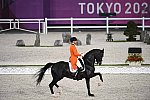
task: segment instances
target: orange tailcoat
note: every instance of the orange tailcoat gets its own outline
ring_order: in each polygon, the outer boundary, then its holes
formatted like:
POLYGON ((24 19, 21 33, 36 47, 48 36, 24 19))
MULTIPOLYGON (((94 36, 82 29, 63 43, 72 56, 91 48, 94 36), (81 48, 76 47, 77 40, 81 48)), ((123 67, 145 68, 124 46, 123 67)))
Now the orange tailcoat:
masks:
POLYGON ((70 47, 70 53, 71 57, 70 55, 70 60, 72 67, 73 70, 76 70, 77 68, 77 64, 76 66, 77 61, 77 57, 82 55, 80 54, 79 54, 77 50, 75 45, 73 44, 71 44, 70 47))

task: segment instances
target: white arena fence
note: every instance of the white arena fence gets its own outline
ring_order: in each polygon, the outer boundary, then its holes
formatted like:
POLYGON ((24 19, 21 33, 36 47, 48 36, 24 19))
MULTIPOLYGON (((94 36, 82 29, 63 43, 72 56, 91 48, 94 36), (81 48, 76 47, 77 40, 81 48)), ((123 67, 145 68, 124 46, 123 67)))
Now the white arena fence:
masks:
POLYGON ((17 29, 31 32, 36 33, 38 33, 36 32, 31 30, 23 29, 20 27, 20 24, 26 24, 24 23, 29 24, 38 24, 38 32, 40 33, 45 33, 45 24, 44 19, 0 19, 0 24, 7 23, 9 23, 9 29, 0 30, 0 32, 1 32, 13 29, 17 29), (43 31, 44 32, 41 32, 41 28, 43 31))
POLYGON ((1 30, 0 31, 0 32, 5 31, 12 29, 12 24, 14 20, 15 19, 0 19, 0 24, 5 24, 3 23, 7 24, 8 22, 9 26, 9 29, 1 30))
MULTIPOLYGON (((150 74, 150 67, 101 67, 97 66, 95 69, 95 72, 99 72, 103 74, 150 74)), ((0 74, 34 74, 40 70, 40 68, 38 67, 31 67, 33 68, 29 67, 0 67, 0 74)), ((45 74, 51 74, 51 70, 49 69, 48 69, 45 74)))
MULTIPOLYGON (((26 24, 24 23, 33 24, 38 24, 39 28, 38 26, 38 32, 41 33, 47 34, 48 33, 48 29, 61 28, 69 29, 71 30, 71 34, 73 33, 73 29, 80 28, 95 28, 99 29, 103 28, 103 29, 105 28, 106 29, 106 33, 109 33, 109 29, 112 28, 126 28, 126 26, 121 25, 117 26, 113 25, 115 26, 110 26, 110 21, 127 21, 131 20, 136 21, 142 21, 141 26, 138 26, 140 29, 141 27, 143 32, 145 29, 146 28, 150 28, 150 25, 145 25, 145 21, 148 20, 150 21, 150 18, 144 18, 146 17, 138 18, 111 18, 107 17, 105 18, 53 18, 37 19, 0 19, 0 24, 7 23, 9 23, 10 28, 9 29, 1 30, 0 31, 0 32, 9 30, 14 29, 27 30, 25 29, 20 28, 20 24, 22 23, 26 24), (102 26, 92 26, 94 25, 88 26, 74 26, 74 21, 89 21, 87 20, 94 21, 106 21, 106 25, 102 26), (61 25, 57 26, 48 26, 48 23, 54 21, 69 21, 70 23, 70 25, 66 26, 61 25), (42 33, 41 31, 42 28, 42 33)), ((28 30, 27 31, 33 32, 35 31, 28 30)))

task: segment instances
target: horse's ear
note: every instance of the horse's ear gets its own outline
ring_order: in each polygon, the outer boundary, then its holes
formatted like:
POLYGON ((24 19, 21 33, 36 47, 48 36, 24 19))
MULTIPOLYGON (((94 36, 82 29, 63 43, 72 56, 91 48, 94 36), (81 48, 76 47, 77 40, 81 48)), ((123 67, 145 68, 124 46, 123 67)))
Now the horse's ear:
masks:
POLYGON ((102 50, 103 54, 104 52, 104 47, 102 50))

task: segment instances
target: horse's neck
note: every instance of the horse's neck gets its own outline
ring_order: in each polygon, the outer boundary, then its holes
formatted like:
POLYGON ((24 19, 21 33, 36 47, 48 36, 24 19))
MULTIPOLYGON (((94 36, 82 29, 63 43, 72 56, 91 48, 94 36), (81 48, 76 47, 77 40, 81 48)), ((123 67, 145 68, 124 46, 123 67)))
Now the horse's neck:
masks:
POLYGON ((95 71, 94 62, 94 60, 92 64, 90 60, 90 62, 86 61, 85 62, 85 69, 90 71, 91 73, 91 71, 94 72, 95 71))
POLYGON ((83 59, 85 64, 86 65, 87 65, 91 67, 94 67, 95 59, 94 58, 92 59, 85 58, 83 59))

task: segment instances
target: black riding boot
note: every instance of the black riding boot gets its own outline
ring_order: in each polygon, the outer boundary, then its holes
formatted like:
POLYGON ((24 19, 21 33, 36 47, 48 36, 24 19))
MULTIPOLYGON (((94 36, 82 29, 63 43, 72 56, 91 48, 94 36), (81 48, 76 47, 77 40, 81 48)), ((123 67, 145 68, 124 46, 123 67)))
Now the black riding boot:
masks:
POLYGON ((79 67, 77 71, 75 74, 75 78, 78 82, 78 80, 82 80, 81 73, 81 69, 79 67))

